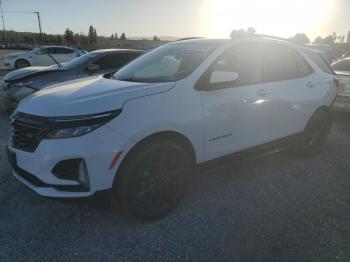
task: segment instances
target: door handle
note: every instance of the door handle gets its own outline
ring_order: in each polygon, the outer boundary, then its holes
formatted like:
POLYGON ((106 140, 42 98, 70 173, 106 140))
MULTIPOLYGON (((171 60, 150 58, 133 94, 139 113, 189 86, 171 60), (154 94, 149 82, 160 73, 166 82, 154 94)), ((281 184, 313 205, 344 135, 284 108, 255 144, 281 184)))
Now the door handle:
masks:
POLYGON ((306 86, 310 88, 314 87, 315 85, 315 83, 311 81, 310 81, 306 83, 306 86))
POLYGON ((263 90, 258 90, 256 94, 258 96, 264 97, 270 94, 271 94, 271 92, 263 90))

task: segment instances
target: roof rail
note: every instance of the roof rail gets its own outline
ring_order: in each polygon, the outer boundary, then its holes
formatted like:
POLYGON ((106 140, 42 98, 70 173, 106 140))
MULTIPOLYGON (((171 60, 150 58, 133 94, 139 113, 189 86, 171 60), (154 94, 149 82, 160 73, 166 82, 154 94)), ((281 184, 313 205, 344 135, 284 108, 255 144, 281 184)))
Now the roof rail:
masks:
POLYGON ((177 40, 176 41, 176 42, 181 41, 190 40, 201 39, 205 37, 187 37, 185 38, 181 38, 177 40))
MULTIPOLYGON (((292 39, 290 39, 279 37, 274 36, 270 35, 258 34, 251 34, 253 35, 248 35, 236 36, 239 37, 257 37, 264 38, 262 37, 269 38, 277 40, 285 41, 300 45, 305 46, 305 44, 304 44, 292 39)), ((235 38, 234 36, 233 38, 235 38)))

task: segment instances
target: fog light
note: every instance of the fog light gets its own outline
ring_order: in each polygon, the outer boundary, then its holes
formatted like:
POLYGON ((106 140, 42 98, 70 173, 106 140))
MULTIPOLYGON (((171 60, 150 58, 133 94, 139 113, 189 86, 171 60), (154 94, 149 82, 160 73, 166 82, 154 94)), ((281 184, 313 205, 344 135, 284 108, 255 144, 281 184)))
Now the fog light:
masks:
POLYGON ((79 174, 78 178, 79 182, 85 189, 90 190, 90 184, 88 172, 86 164, 84 160, 80 162, 79 169, 79 174))

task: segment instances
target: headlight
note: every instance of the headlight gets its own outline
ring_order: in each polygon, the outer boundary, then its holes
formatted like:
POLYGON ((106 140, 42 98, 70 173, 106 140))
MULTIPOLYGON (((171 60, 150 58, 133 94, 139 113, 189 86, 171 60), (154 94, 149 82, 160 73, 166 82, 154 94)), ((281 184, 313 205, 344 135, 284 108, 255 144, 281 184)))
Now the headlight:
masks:
POLYGON ((33 80, 26 80, 22 82, 16 82, 12 84, 11 83, 11 87, 29 87, 35 83, 35 81, 33 80))
POLYGON ((103 125, 121 113, 121 109, 112 111, 99 114, 83 116, 75 117, 51 118, 48 119, 49 130, 45 137, 47 139, 67 138, 81 136, 86 134, 94 130, 103 125))

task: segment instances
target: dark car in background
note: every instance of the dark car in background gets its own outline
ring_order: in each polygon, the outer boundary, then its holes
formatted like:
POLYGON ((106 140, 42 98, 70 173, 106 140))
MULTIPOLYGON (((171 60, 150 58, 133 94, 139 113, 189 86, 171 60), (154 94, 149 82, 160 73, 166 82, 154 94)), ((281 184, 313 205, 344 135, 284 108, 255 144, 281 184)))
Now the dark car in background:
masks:
POLYGON ((62 82, 90 76, 107 73, 115 71, 137 57, 144 53, 140 50, 122 49, 105 49, 103 50, 97 50, 81 56, 69 62, 61 64, 57 62, 57 64, 44 67, 29 67, 13 71, 6 74, 0 88, 4 95, 5 107, 9 109, 15 108, 19 101, 33 93, 39 90, 54 84, 62 82))

